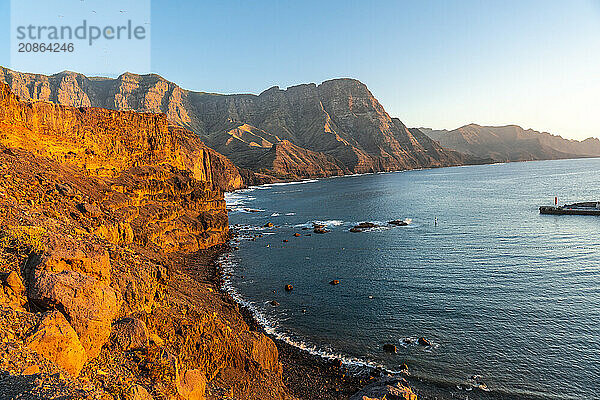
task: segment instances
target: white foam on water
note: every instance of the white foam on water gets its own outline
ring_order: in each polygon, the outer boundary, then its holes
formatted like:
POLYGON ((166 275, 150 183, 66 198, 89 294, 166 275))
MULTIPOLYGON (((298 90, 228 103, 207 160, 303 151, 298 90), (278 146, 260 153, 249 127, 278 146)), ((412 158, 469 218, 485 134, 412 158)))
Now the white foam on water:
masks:
POLYGON ((293 226, 297 228, 306 227, 312 228, 314 224, 323 225, 330 228, 332 227, 336 227, 341 226, 345 224, 345 222, 341 220, 312 220, 310 221, 305 222, 307 223, 297 224, 293 226))

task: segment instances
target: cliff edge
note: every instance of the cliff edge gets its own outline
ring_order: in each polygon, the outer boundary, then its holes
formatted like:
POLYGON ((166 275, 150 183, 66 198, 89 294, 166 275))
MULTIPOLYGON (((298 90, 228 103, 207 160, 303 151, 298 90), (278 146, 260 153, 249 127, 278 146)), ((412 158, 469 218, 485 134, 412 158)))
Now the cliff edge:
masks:
POLYGON ((215 399, 219 398, 272 399, 291 398, 284 385, 276 345, 263 334, 250 330, 233 303, 215 287, 215 270, 210 268, 211 257, 228 237, 228 221, 222 189, 229 178, 214 172, 226 166, 227 159, 216 157, 196 135, 180 127, 170 125, 165 116, 22 101, 4 83, 0 88, 0 398, 12 398, 25 392, 31 398, 148 399, 215 399), (223 163, 215 169, 215 159, 223 163))

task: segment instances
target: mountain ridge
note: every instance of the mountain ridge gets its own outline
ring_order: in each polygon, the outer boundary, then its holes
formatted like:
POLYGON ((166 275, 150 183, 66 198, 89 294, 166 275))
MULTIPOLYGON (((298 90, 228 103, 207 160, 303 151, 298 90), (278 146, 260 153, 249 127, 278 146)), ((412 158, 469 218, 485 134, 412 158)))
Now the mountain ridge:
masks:
POLYGON ((125 73, 116 78, 90 78, 78 73, 64 72, 49 76, 16 72, 0 67, 0 80, 8 83, 16 94, 28 99, 49 101, 79 107, 96 107, 143 112, 165 113, 170 122, 194 131, 210 147, 229 158, 239 167, 266 172, 285 179, 313 177, 339 172, 337 165, 343 172, 360 173, 447 166, 484 162, 473 157, 444 149, 419 131, 409 130, 399 119, 390 117, 382 106, 363 83, 353 78, 339 78, 317 83, 293 85, 284 90, 275 85, 258 94, 214 94, 186 90, 156 74, 144 75, 125 73), (293 165, 305 167, 287 169, 292 147, 288 145, 278 146, 277 156, 266 164, 273 146, 285 140, 294 145, 294 158, 303 160, 293 165), (244 136, 254 135, 255 139, 250 142, 240 139, 244 136))
POLYGON ((536 131, 530 128, 526 129, 514 124, 501 126, 487 126, 471 123, 453 130, 437 130, 426 128, 418 128, 431 138, 439 142, 442 146, 477 157, 490 158, 496 161, 521 161, 565 158, 600 157, 600 140, 592 137, 582 140, 566 139, 559 135, 536 131))

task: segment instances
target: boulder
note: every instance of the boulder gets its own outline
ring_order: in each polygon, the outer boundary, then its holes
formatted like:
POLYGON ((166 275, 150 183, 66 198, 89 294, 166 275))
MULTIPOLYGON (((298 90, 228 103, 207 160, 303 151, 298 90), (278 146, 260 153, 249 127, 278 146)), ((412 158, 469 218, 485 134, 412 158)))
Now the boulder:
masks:
POLYGON ((386 376, 367 386, 357 393, 349 398, 352 400, 417 400, 417 396, 411 389, 403 378, 392 377, 390 376, 386 376))
POLYGON ((83 214, 88 217, 96 218, 102 215, 102 211, 101 210, 98 206, 94 204, 85 203, 81 203, 77 205, 77 209, 83 214))
POLYGON ((118 350, 125 351, 142 349, 147 347, 149 342, 149 337, 147 328, 145 323, 139 319, 130 317, 126 317, 114 323, 112 329, 110 340, 112 347, 118 350))
POLYGON ((67 321, 61 312, 57 311, 53 311, 45 314, 36 327, 34 333, 26 339, 25 343, 27 347, 36 352, 65 370, 70 374, 77 377, 87 359, 86 351, 80 341, 78 336, 73 328, 67 321))
POLYGON ((13 271, 11 272, 10 272, 6 278, 6 285, 16 294, 23 294, 25 290, 25 287, 22 281, 21 277, 17 272, 13 271))
POLYGON ((0 274, 0 306, 7 306, 15 310, 21 311, 25 311, 24 307, 27 303, 27 299, 25 295, 25 288, 20 276, 17 272, 13 271, 7 274, 0 274))
POLYGON ((248 357, 253 361, 257 363, 265 370, 277 373, 281 373, 281 366, 278 359, 279 356, 277 347, 274 342, 265 335, 257 332, 252 332, 244 332, 242 339, 244 342, 243 348, 244 348, 248 357))
POLYGON ((39 374, 40 373, 40 369, 39 365, 34 364, 27 367, 23 370, 21 374, 26 376, 31 375, 39 374))
POLYGON ((108 340, 111 330, 111 323, 119 308, 115 290, 106 284, 93 277, 74 271, 66 270, 57 273, 39 269, 34 271, 33 278, 29 290, 29 300, 46 309, 61 309, 69 319, 87 353, 89 358, 95 358, 99 353, 101 348, 108 340))
POLYGON ((177 384, 177 393, 185 400, 205 400, 206 377, 201 371, 193 369, 185 370, 177 384))

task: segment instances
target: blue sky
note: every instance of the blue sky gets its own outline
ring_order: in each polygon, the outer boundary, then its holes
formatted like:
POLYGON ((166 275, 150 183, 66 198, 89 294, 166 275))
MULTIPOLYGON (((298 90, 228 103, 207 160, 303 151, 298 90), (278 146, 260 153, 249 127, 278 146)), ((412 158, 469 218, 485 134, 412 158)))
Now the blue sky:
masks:
MULTIPOLYGON (((151 70, 188 89, 224 93, 258 93, 274 85, 284 88, 298 83, 317 82, 338 77, 353 77, 364 82, 392 116, 397 116, 408 125, 452 129, 471 122, 491 125, 514 124, 575 138, 600 135, 600 1, 337 1, 221 1, 217 2, 152 0, 151 70)), ((10 66, 8 28, 0 29, 0 65, 10 66)), ((9 27, 10 1, 0 0, 0 26, 9 27)), ((41 66, 39 72, 57 73, 41 66)))

